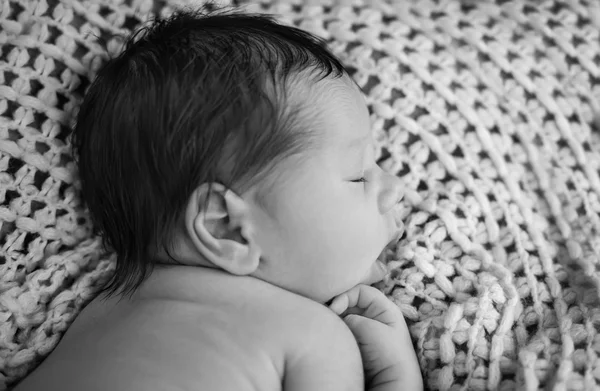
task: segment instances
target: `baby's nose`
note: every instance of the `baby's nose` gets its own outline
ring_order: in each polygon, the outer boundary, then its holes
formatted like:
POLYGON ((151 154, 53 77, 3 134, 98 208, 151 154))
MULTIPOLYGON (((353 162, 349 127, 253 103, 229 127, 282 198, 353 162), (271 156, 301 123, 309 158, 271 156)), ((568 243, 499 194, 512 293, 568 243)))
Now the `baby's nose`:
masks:
POLYGON ((382 194, 381 201, 381 212, 386 213, 397 206, 400 203, 404 196, 404 193, 402 183, 400 179, 394 175, 388 173, 384 173, 384 188, 382 194))

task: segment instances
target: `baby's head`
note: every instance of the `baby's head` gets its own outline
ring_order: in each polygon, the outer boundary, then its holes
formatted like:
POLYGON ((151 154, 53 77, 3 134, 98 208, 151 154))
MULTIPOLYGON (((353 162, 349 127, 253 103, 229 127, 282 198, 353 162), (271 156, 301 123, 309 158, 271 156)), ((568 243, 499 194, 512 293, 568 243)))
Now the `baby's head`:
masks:
POLYGON ((375 259, 399 231, 392 211, 401 195, 398 178, 384 172, 376 165, 368 111, 362 93, 338 60, 325 47, 323 42, 306 32, 278 24, 269 16, 219 11, 214 13, 183 11, 146 28, 130 39, 123 53, 106 64, 89 90, 81 106, 73 136, 73 147, 79 167, 83 197, 106 244, 117 252, 117 269, 105 292, 132 293, 157 264, 168 263, 218 268, 235 275, 249 275, 323 303, 360 282, 371 283, 379 276, 375 259))

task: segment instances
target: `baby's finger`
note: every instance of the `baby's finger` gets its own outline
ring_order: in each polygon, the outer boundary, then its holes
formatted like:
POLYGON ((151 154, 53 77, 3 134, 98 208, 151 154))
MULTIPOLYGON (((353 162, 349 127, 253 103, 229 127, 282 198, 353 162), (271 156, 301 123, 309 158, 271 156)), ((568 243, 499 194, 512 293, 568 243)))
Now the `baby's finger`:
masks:
POLYGON ((358 285, 335 298, 330 307, 336 314, 341 314, 350 309, 355 309, 362 310, 362 316, 373 319, 393 327, 404 320, 401 313, 397 306, 393 303, 381 292, 375 288, 365 285, 358 285))
POLYGON ((336 297, 335 297, 329 306, 329 308, 333 311, 338 315, 340 315, 345 311, 347 310, 349 302, 348 296, 344 293, 340 295, 336 297))
POLYGON ((340 295, 333 299, 329 306, 329 308, 341 317, 345 317, 347 315, 354 314, 361 315, 364 313, 364 309, 361 309, 357 307, 348 308, 349 303, 348 298, 345 293, 340 295))

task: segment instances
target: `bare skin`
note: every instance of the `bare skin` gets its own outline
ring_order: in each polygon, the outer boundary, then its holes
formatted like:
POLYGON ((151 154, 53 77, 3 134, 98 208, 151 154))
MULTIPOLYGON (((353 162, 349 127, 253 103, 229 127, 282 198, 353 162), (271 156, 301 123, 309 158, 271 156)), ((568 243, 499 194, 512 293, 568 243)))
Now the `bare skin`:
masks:
POLYGON ((363 372, 359 350, 353 336, 339 317, 320 304, 253 278, 235 277, 222 272, 179 266, 157 271, 131 299, 101 301, 97 299, 82 311, 57 348, 15 391, 38 390, 129 390, 301 390, 316 389, 339 390, 362 390, 363 372))
POLYGON ((58 347, 16 391, 40 390, 228 390, 343 391, 364 390, 365 379, 379 391, 420 389, 420 372, 401 311, 382 294, 373 294, 372 288, 352 291, 357 285, 371 284, 384 277, 376 259, 386 245, 399 237, 401 228, 392 211, 403 195, 400 179, 384 171, 376 164, 367 108, 359 91, 348 77, 314 85, 297 85, 296 98, 303 99, 321 136, 318 148, 306 152, 307 156, 278 163, 279 177, 265 194, 266 211, 257 200, 255 188, 240 194, 217 183, 199 185, 191 195, 175 237, 173 254, 178 264, 156 270, 131 299, 95 301, 83 311, 58 347), (322 304, 341 296, 331 310, 322 304))

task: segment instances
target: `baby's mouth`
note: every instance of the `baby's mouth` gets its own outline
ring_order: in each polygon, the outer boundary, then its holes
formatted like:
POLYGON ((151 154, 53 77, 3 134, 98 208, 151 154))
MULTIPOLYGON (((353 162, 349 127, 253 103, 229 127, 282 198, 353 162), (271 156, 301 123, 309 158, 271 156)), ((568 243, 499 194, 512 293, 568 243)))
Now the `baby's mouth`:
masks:
POLYGON ((403 223, 400 218, 396 214, 394 217, 396 225, 396 230, 393 231, 392 237, 388 243, 389 244, 395 244, 401 239, 404 234, 405 228, 403 223))

